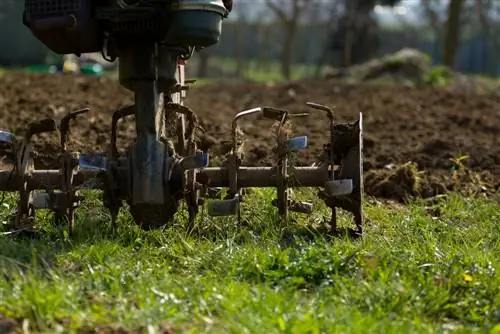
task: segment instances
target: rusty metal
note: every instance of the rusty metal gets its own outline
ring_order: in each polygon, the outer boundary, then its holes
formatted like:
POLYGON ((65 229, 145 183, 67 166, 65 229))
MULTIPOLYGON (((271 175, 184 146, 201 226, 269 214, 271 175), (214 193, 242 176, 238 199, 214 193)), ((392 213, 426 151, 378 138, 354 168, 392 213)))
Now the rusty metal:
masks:
POLYGON ((68 232, 71 236, 74 232, 74 218, 75 211, 81 200, 83 199, 79 192, 73 189, 73 185, 74 169, 77 165, 74 154, 67 151, 67 143, 69 139, 70 123, 73 120, 78 116, 90 111, 90 109, 86 108, 69 113, 62 118, 59 125, 61 157, 60 156, 61 166, 60 170, 61 174, 62 193, 58 197, 60 198, 54 198, 54 193, 50 194, 52 197, 50 202, 59 204, 55 207, 51 207, 56 213, 56 220, 67 220, 68 228, 68 232))
POLYGON ((325 187, 320 191, 319 196, 332 210, 330 224, 332 233, 337 233, 337 216, 336 209, 340 208, 350 212, 354 215, 356 229, 350 230, 351 234, 355 236, 362 235, 362 231, 363 219, 362 214, 363 180, 362 139, 362 113, 359 114, 359 120, 353 124, 350 130, 339 134, 339 129, 346 127, 342 124, 338 126, 335 125, 333 110, 324 105, 308 102, 307 105, 314 109, 324 111, 330 122, 330 141, 325 147, 325 154, 322 163, 328 167, 329 171, 329 178, 325 183, 325 187), (339 162, 340 168, 337 179, 333 170, 337 160, 339 162), (357 137, 352 146, 353 142, 349 140, 353 135, 357 137), (336 147, 344 148, 337 152, 336 147))
POLYGON ((17 157, 14 171, 19 177, 16 183, 19 196, 17 211, 15 218, 14 227, 17 230, 29 228, 30 229, 33 225, 33 221, 35 217, 35 209, 32 203, 31 192, 28 188, 28 178, 30 174, 34 169, 33 152, 33 147, 32 140, 33 136, 41 134, 55 131, 57 128, 56 122, 51 119, 42 119, 44 120, 32 122, 28 125, 27 130, 22 140, 15 140, 14 144, 14 148, 17 157))
MULTIPOLYGON (((18 208, 14 224, 14 229, 33 228, 36 209, 48 209, 54 211, 57 219, 67 219, 69 233, 73 235, 75 210, 82 199, 81 189, 102 189, 103 204, 110 212, 113 226, 117 226, 117 215, 124 202, 128 203, 135 222, 144 228, 159 227, 168 223, 177 210, 179 201, 185 201, 189 213, 188 228, 193 228, 201 206, 207 205, 209 216, 235 216, 239 222, 242 216, 241 207, 245 188, 258 187, 276 187, 277 198, 271 202, 277 209, 283 223, 287 223, 291 212, 309 214, 313 211, 312 203, 296 201, 292 195, 292 188, 319 188, 318 195, 332 211, 329 221, 332 233, 338 233, 336 211, 338 207, 353 214, 356 227, 352 235, 361 236, 363 222, 362 113, 354 123, 335 123, 333 109, 314 103, 306 103, 309 107, 324 112, 330 125, 323 153, 319 161, 314 166, 297 166, 294 155, 298 150, 307 149, 307 135, 293 135, 293 121, 299 117, 314 117, 314 113, 293 114, 286 110, 269 107, 260 107, 242 111, 236 114, 232 121, 231 150, 225 162, 221 167, 209 167, 208 155, 198 149, 194 134, 198 125, 196 114, 183 103, 189 81, 184 79, 183 65, 177 64, 176 76, 178 83, 169 90, 162 91, 154 100, 142 100, 140 108, 136 104, 114 111, 111 121, 110 143, 104 153, 76 153, 67 151, 70 123, 75 117, 89 111, 83 110, 69 113, 58 123, 51 118, 30 124, 24 137, 20 138, 6 132, 0 132, 0 141, 5 145, 10 145, 16 157, 13 170, 0 171, 0 190, 19 192, 18 208), (245 138, 240 129, 242 120, 256 114, 275 122, 276 158, 274 165, 259 167, 248 167, 244 165, 244 152, 245 138), (162 171, 162 177, 153 176, 163 184, 163 199, 154 198, 155 202, 134 203, 134 177, 138 177, 133 167, 142 161, 133 161, 133 157, 140 157, 141 147, 147 144, 156 146, 148 151, 164 161, 156 169, 162 171), (59 169, 49 170, 36 170, 34 166, 32 137, 43 132, 52 132, 58 130, 60 135, 59 169), (117 151, 118 124, 123 118, 134 116, 136 122, 141 118, 139 131, 154 131, 156 142, 149 137, 146 142, 135 142, 123 153, 117 151), (227 195, 222 199, 222 188, 227 188, 227 195), (147 111, 154 107, 156 112, 147 111)), ((143 198, 150 198, 146 186, 141 189, 143 198)), ((154 175, 145 173, 148 178, 154 175)))

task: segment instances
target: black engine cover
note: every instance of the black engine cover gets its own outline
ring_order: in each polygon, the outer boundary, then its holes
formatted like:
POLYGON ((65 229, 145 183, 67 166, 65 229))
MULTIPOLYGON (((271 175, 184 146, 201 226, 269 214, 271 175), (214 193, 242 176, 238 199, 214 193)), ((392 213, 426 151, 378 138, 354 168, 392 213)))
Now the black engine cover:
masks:
POLYGON ((25 0, 25 7, 23 15, 23 23, 30 29, 34 36, 38 39, 50 49, 59 54, 76 54, 97 52, 102 50, 103 40, 103 32, 98 21, 92 16, 93 0, 25 0))

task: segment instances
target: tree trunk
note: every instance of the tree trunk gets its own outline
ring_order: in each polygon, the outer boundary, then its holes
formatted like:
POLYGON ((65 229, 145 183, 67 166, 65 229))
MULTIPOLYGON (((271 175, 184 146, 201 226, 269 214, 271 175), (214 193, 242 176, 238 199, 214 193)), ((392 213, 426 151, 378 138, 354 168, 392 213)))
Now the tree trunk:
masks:
POLYGON ((285 35, 285 39, 283 45, 282 53, 281 58, 281 69, 283 77, 288 81, 290 81, 292 76, 293 49, 296 30, 296 21, 292 20, 286 24, 285 35))
POLYGON ((342 52, 342 58, 341 67, 346 68, 352 65, 352 55, 354 40, 354 35, 356 28, 356 16, 358 5, 358 0, 345 0, 345 5, 347 12, 346 21, 344 46, 342 52))
POLYGON ((445 28, 445 35, 443 49, 443 61, 445 65, 453 69, 455 65, 455 58, 457 50, 459 45, 460 33, 460 17, 462 9, 463 4, 464 0, 451 0, 448 7, 448 16, 445 28))

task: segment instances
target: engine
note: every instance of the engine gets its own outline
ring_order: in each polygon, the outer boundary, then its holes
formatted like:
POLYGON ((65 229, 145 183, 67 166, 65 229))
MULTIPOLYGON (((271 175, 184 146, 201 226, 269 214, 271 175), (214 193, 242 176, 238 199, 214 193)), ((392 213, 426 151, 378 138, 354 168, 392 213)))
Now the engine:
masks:
POLYGON ((220 37, 222 20, 226 17, 231 8, 232 3, 221 0, 25 0, 25 8, 23 16, 23 23, 31 30, 32 34, 50 49, 59 54, 77 54, 105 51, 108 59, 112 60, 120 55, 120 48, 138 42, 158 43, 172 47, 200 49, 217 43, 220 37))

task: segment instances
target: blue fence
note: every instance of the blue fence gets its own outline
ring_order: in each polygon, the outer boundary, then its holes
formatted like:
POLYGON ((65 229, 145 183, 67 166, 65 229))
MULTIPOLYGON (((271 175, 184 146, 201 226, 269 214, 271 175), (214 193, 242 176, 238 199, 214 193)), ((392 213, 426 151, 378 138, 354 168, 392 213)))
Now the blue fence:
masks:
MULTIPOLYGON (((500 54, 490 39, 485 36, 481 36, 462 42, 457 53, 456 60, 456 69, 461 72, 487 75, 496 76, 500 74, 500 54)), ((432 42, 434 43, 424 43, 418 48, 422 51, 430 55, 435 64, 440 64, 442 61, 442 48, 441 43, 432 42)))

